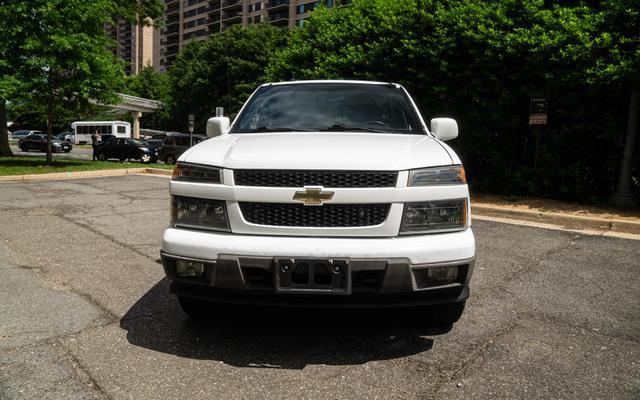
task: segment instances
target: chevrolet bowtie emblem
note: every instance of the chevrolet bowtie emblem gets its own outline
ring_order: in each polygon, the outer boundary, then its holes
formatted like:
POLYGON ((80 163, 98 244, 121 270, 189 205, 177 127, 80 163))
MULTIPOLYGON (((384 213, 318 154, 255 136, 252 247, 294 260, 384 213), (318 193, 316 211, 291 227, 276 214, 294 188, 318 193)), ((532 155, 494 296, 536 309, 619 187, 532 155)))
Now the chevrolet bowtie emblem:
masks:
POLYGON ((323 191, 323 187, 320 186, 316 187, 309 187, 305 186, 303 191, 299 191, 294 194, 293 200, 297 201, 301 201, 305 206, 322 206, 324 202, 329 201, 333 198, 334 192, 328 191, 323 191))

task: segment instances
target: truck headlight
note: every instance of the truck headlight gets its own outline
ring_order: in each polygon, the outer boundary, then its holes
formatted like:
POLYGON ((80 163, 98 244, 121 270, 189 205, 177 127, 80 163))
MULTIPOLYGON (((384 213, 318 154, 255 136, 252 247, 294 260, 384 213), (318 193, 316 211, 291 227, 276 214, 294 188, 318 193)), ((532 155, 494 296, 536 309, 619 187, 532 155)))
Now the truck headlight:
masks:
POLYGON ((218 184, 222 183, 222 170, 218 168, 184 163, 178 163, 174 169, 172 177, 173 180, 203 183, 211 183, 218 184))
POLYGON ((179 196, 171 196, 171 224, 175 226, 189 227, 203 229, 230 231, 226 213, 225 201, 189 197, 179 196))
POLYGON ((413 170, 409 172, 408 186, 423 186, 440 185, 463 184, 467 182, 464 168, 460 165, 455 165, 453 166, 446 166, 413 170))
POLYGON ((454 200, 433 201, 416 203, 406 203, 404 209, 404 213, 400 230, 400 234, 405 234, 428 233, 435 231, 447 231, 464 230, 467 226, 467 199, 456 199, 454 200))

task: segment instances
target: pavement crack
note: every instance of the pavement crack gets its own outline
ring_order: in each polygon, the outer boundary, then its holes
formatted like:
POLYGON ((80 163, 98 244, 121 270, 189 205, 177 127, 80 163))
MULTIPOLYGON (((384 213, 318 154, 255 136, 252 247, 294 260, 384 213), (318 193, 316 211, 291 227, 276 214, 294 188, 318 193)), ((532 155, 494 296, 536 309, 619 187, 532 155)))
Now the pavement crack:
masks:
POLYGON ((157 261, 157 257, 153 257, 146 254, 140 251, 133 246, 129 244, 115 240, 114 238, 96 229, 91 226, 77 221, 64 215, 60 214, 55 214, 60 218, 77 226, 85 229, 117 245, 125 248, 155 263, 157 261))
POLYGON ((510 333, 517 327, 516 318, 494 334, 487 338, 464 360, 460 364, 449 376, 448 378, 444 378, 437 383, 435 387, 428 396, 430 398, 437 398, 436 394, 448 383, 460 378, 464 376, 469 368, 480 358, 483 357, 486 352, 496 341, 510 333))
POLYGON ((79 358, 74 355, 70 348, 68 348, 64 343, 57 341, 60 346, 66 353, 70 359, 78 376, 82 382, 87 382, 90 389, 97 392, 102 398, 107 400, 112 399, 104 389, 91 374, 87 367, 85 366, 79 358))
POLYGON ((544 323, 550 323, 559 327, 571 329, 581 329, 590 334, 610 339, 617 339, 632 342, 636 344, 640 344, 640 339, 638 338, 626 335, 615 335, 604 332, 599 328, 595 328, 598 330, 594 330, 594 326, 590 326, 585 323, 579 324, 572 324, 564 322, 559 318, 555 316, 543 313, 539 313, 523 312, 518 315, 529 318, 532 320, 544 323))

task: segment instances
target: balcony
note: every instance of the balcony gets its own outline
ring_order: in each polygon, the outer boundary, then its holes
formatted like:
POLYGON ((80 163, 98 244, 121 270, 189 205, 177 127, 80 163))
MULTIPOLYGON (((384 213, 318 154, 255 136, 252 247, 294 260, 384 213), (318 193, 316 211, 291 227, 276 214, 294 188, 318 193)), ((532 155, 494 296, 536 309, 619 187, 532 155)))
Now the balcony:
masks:
POLYGON ((168 39, 174 36, 179 34, 179 26, 174 29, 165 31, 164 36, 168 39))
POLYGON ((279 26, 284 26, 288 25, 289 21, 289 15, 288 11, 284 12, 273 13, 269 15, 269 20, 272 25, 279 26))
POLYGON ((211 10, 209 13, 209 18, 213 20, 218 20, 220 19, 220 15, 221 11, 218 9, 214 10, 211 10))
POLYGON ((165 22, 165 26, 170 26, 174 24, 179 24, 180 20, 179 15, 174 16, 176 17, 171 16, 173 17, 167 18, 167 20, 165 22))
POLYGON ((242 8, 242 4, 240 0, 227 0, 222 2, 222 9, 225 10, 233 10, 237 8, 242 8))
POLYGON ((288 10, 289 6, 289 0, 273 0, 268 3, 266 10, 267 9, 270 13, 273 12, 284 10, 288 10))
POLYGON ((234 25, 238 25, 241 24, 241 20, 231 20, 222 24, 222 30, 225 30, 230 27, 234 25))
POLYGON ((234 12, 227 12, 223 13, 222 17, 222 21, 228 23, 232 21, 241 21, 242 19, 242 12, 240 11, 236 11, 234 12))
POLYGON ((179 4, 174 4, 176 5, 167 6, 167 7, 165 11, 165 16, 173 15, 180 12, 180 8, 179 4))
POLYGON ((210 33, 217 33, 221 31, 221 25, 218 19, 216 21, 211 23, 208 27, 210 33))

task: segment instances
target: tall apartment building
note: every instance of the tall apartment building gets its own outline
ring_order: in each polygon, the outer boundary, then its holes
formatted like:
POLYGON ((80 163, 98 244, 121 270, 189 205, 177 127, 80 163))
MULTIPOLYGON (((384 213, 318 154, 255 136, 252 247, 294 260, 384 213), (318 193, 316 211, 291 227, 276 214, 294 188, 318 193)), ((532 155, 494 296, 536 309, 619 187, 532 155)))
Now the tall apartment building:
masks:
POLYGON ((165 26, 161 29, 157 45, 157 66, 160 71, 166 70, 172 63, 187 42, 195 40, 203 40, 214 33, 220 32, 229 27, 238 24, 247 25, 267 22, 277 26, 301 26, 312 10, 320 4, 330 7, 348 4, 350 0, 165 0, 165 26))
POLYGON ((115 46, 112 50, 116 56, 125 62, 125 72, 128 74, 138 74, 146 65, 151 65, 158 68, 159 54, 159 32, 152 27, 133 25, 124 21, 120 21, 116 26, 109 25, 105 26, 105 31, 108 37, 114 41, 115 46))

